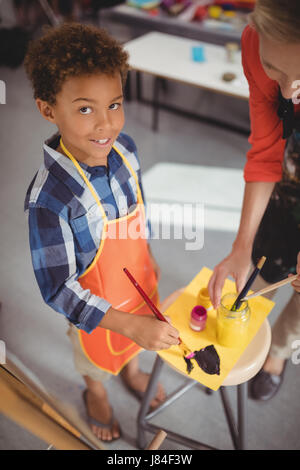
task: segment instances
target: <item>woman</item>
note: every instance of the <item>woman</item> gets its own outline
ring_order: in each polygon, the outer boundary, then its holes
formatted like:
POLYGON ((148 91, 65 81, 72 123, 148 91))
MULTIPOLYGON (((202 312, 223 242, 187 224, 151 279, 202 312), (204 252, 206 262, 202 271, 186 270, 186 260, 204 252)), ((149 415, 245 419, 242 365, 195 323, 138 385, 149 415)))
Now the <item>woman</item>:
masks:
MULTIPOLYGON (((249 84, 251 131, 249 141, 251 145, 244 171, 245 185, 244 198, 240 226, 230 254, 221 262, 215 268, 209 284, 209 291, 214 307, 219 305, 224 281, 229 274, 235 279, 238 292, 245 283, 251 261, 255 264, 262 254, 268 259, 254 288, 256 290, 264 284, 275 282, 296 272, 297 255, 300 249, 300 100, 298 96, 300 91, 300 0, 258 0, 249 25, 245 28, 242 38, 242 57, 244 71, 249 84)), ((300 338, 300 297, 296 291, 300 291, 299 282, 294 283, 295 291, 277 321, 272 332, 272 343, 269 355, 261 371, 252 381, 252 396, 257 399, 268 399, 275 395, 282 381, 285 365, 292 352, 293 341, 300 338)), ((300 275, 299 263, 297 269, 300 275)))

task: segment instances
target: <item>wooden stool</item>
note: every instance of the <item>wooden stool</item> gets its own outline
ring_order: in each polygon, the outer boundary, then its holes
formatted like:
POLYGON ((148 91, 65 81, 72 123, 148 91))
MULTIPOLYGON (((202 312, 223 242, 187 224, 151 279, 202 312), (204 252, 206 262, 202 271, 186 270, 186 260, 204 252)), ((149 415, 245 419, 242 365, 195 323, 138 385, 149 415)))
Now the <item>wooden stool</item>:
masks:
MULTIPOLYGON (((227 376, 219 390, 227 422, 230 432, 234 448, 237 449, 246 449, 246 442, 247 404, 247 382, 259 372, 263 365, 267 356, 271 343, 271 329, 268 320, 266 319, 254 338, 248 346, 234 367, 227 376), (230 404, 227 395, 226 386, 237 386, 237 423, 235 422, 230 404)), ((151 419, 181 396, 192 387, 199 383, 192 379, 187 378, 186 382, 181 387, 171 394, 167 396, 165 402, 153 411, 147 414, 151 401, 155 394, 159 377, 164 362, 158 354, 152 370, 148 386, 143 398, 138 416, 138 447, 144 449, 146 445, 145 431, 156 433, 158 430, 163 429, 168 435, 169 439, 194 449, 215 449, 210 446, 186 437, 164 428, 156 426, 148 422, 151 419)), ((182 293, 184 289, 180 289, 171 294, 161 305, 161 311, 164 312, 177 298, 182 293)), ((168 363, 167 364, 179 373, 182 373, 168 363)), ((206 392, 211 393, 210 389, 203 387, 206 392)))

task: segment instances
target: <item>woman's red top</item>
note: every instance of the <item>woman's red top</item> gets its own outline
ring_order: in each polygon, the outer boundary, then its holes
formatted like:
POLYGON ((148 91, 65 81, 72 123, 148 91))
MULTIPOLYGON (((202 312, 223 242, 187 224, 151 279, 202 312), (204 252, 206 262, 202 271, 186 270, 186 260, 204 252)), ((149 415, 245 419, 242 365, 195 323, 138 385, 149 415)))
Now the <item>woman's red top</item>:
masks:
MULTIPOLYGON (((244 72, 249 84, 250 99, 249 99, 251 130, 249 141, 251 148, 247 154, 247 162, 244 169, 244 177, 246 182, 260 181, 271 182, 277 182, 281 180, 282 174, 282 165, 286 140, 282 140, 283 128, 282 122, 277 115, 279 86, 277 82, 270 79, 266 74, 261 64, 259 53, 259 38, 258 34, 253 27, 247 26, 242 35, 242 61, 244 72)), ((300 111, 300 106, 295 104, 295 112, 300 111)))

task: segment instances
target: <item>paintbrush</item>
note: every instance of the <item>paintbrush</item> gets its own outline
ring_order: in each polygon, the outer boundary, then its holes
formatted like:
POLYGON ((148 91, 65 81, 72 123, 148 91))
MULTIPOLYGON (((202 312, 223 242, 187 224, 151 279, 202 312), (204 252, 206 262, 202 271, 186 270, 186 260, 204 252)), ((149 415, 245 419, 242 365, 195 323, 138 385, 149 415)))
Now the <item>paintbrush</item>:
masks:
MULTIPOLYGON (((192 363, 191 359, 195 359, 200 368, 205 372, 209 374, 220 374, 220 359, 213 345, 210 345, 198 351, 192 352, 181 339, 179 336, 179 346, 183 353, 183 358, 186 364, 188 375, 194 367, 192 363)), ((166 318, 163 315, 158 309, 127 269, 128 268, 123 268, 124 272, 143 298, 148 306, 154 314, 158 320, 162 321, 167 322, 166 318)))
POLYGON ((296 274, 276 283, 272 284, 267 287, 262 289, 262 290, 255 292, 252 294, 243 298, 243 300, 248 300, 264 294, 294 281, 299 277, 299 274, 296 274))
MULTIPOLYGON (((167 319, 163 316, 163 315, 157 308, 142 288, 137 282, 132 275, 127 269, 128 268, 123 268, 123 270, 132 283, 138 291, 145 301, 148 306, 154 314, 158 320, 163 321, 168 323, 167 319)), ((179 345, 180 347, 183 351, 185 356, 189 354, 192 354, 192 352, 183 342, 179 336, 179 341, 180 341, 179 345)))
POLYGON ((261 257, 252 273, 249 278, 244 287, 238 296, 231 308, 231 311, 237 311, 240 307, 244 298, 245 298, 253 283, 263 266, 266 260, 266 257, 262 256, 264 257, 261 257))

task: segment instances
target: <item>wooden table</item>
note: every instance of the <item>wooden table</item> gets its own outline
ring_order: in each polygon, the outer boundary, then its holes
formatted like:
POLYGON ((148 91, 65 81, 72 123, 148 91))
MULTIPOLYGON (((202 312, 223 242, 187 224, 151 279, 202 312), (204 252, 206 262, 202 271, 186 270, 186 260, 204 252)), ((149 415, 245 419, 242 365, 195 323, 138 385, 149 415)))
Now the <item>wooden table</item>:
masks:
MULTIPOLYGON (((201 89, 248 101, 249 95, 248 84, 244 76, 241 61, 241 53, 237 51, 234 63, 228 62, 225 47, 210 44, 158 32, 151 32, 131 41, 127 42, 124 46, 129 55, 130 68, 138 73, 137 84, 137 93, 138 99, 142 100, 141 86, 139 77, 140 73, 146 73, 154 76, 153 95, 153 129, 158 130, 158 109, 163 106, 159 101, 159 97, 162 81, 169 80, 195 86, 201 89), (204 50, 205 61, 200 63, 192 60, 192 46, 203 46, 204 50), (224 73, 233 73, 237 77, 232 82, 225 82, 222 78, 224 73)), ((249 134, 249 130, 244 130, 230 125, 230 129, 249 134)), ((206 122, 212 121, 220 125, 220 121, 204 118, 206 122)))
POLYGON ((159 31, 165 33, 172 34, 192 39, 209 42, 215 44, 223 45, 227 42, 235 41, 239 43, 242 31, 243 25, 235 27, 227 23, 219 23, 217 27, 208 27, 204 22, 198 21, 186 21, 179 17, 174 17, 163 11, 163 9, 159 9, 159 14, 154 16, 147 11, 124 4, 100 10, 100 24, 105 25, 107 21, 117 22, 122 25, 126 25, 132 28, 132 33, 136 36, 152 31, 159 31))

